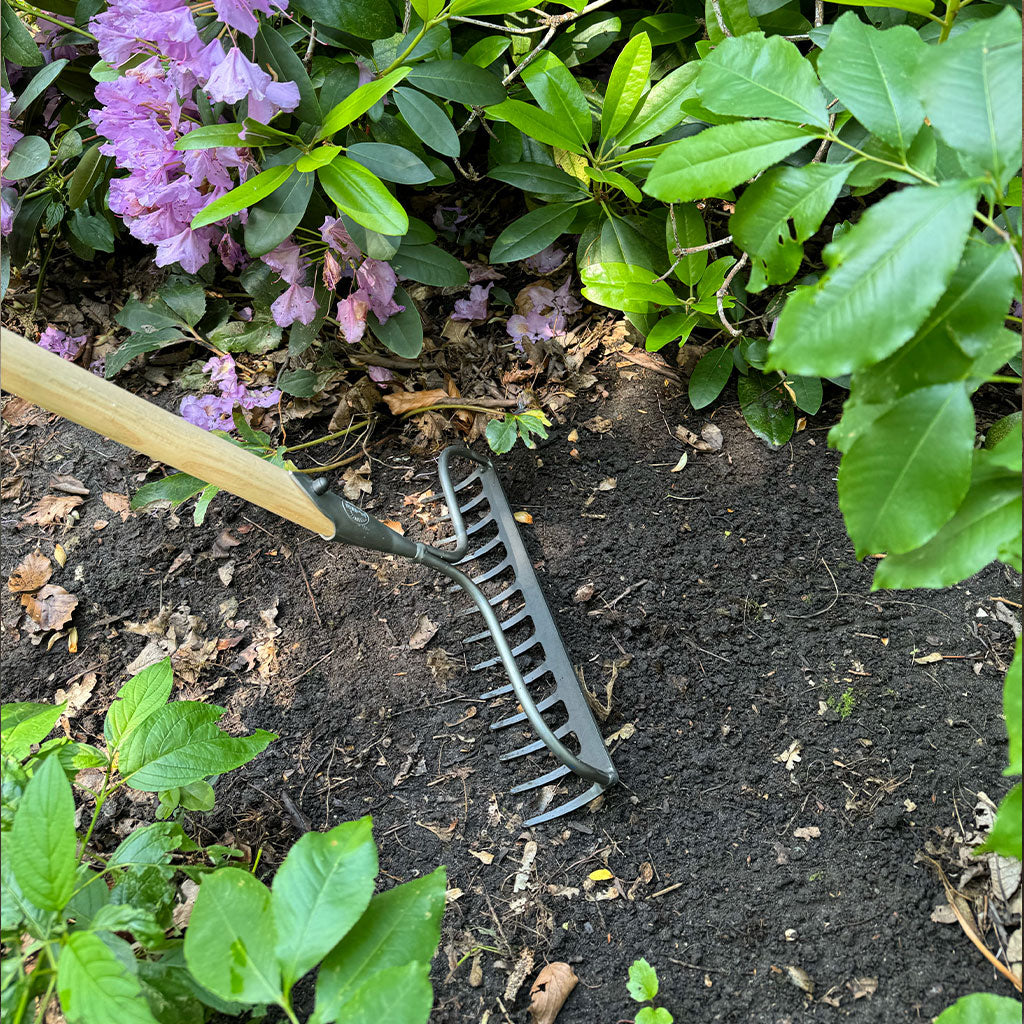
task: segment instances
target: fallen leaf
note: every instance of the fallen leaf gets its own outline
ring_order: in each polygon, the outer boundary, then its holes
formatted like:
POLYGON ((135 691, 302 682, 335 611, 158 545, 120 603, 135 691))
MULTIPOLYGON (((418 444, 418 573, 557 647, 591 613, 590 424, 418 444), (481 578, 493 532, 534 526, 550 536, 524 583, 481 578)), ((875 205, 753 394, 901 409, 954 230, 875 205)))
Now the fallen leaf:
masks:
POLYGON ((632 737, 636 731, 634 723, 627 723, 620 728, 605 739, 606 746, 611 744, 612 742, 626 740, 632 737))
POLYGON ((801 741, 794 739, 787 749, 776 756, 775 760, 784 764, 788 771, 794 771, 796 763, 801 762, 800 752, 802 748, 801 741))
POLYGON ((370 461, 365 461, 358 468, 354 466, 347 469, 343 475, 343 494, 350 501, 357 501, 363 493, 370 494, 372 490, 372 484, 369 478, 370 470, 370 461))
POLYGON ((944 656, 940 653, 935 652, 918 658, 914 658, 913 660, 915 664, 922 665, 932 664, 943 660, 944 656))
POLYGON ((188 925, 199 890, 199 884, 187 878, 180 886, 180 894, 183 900, 176 905, 172 913, 172 919, 175 926, 180 929, 184 929, 188 925))
POLYGON ((821 834, 820 828, 816 826, 808 826, 795 829, 793 834, 795 838, 807 840, 814 838, 819 838, 821 834))
POLYGON ((579 435, 577 429, 573 428, 568 434, 566 440, 570 443, 576 443, 579 439, 579 435))
POLYGON ((528 883, 533 864, 536 858, 538 849, 536 841, 529 840, 525 844, 521 864, 514 880, 513 893, 521 892, 527 888, 528 883))
POLYGON ((587 582, 579 586, 573 597, 573 603, 580 604, 591 600, 594 595, 595 589, 593 583, 587 582))
POLYGON ((23 594, 21 601, 29 616, 44 630, 59 629, 69 621, 78 603, 78 599, 62 587, 48 584, 35 594, 23 594))
POLYGON ((426 614, 420 614, 417 620, 417 624, 409 643, 410 648, 414 650, 419 650, 424 649, 437 632, 438 628, 438 624, 432 622, 426 614))
POLYGON ((110 523, 106 520, 96 520, 93 524, 93 529, 98 532, 106 528, 110 523))
POLYGON ((607 477, 600 482, 597 489, 600 491, 611 491, 617 488, 617 478, 613 477, 607 477))
POLYGON ((910 813, 914 812, 917 808, 917 804, 913 801, 907 797, 904 801, 905 809, 910 813))
POLYGON ((514 518, 519 524, 530 525, 534 522, 532 515, 526 511, 518 511, 514 513, 514 518))
POLYGON ((4 420, 14 427, 41 425, 46 422, 47 414, 44 410, 15 395, 4 406, 1 415, 4 420))
POLYGON ((49 486, 53 489, 68 494, 84 496, 89 495, 90 491, 82 482, 71 475, 51 475, 49 486))
POLYGON ((717 425, 708 423, 701 429, 701 435, 712 451, 720 451, 723 445, 723 437, 722 432, 717 425))
POLYGON ((477 954, 472 961, 468 980, 471 987, 479 988, 483 983, 483 973, 480 961, 480 954, 477 954))
POLYGON ((610 870, 606 868, 601 868, 593 871, 588 875, 588 879, 595 881, 605 881, 610 880, 615 877, 610 870))
POLYGON ((414 392, 402 391, 395 392, 382 396, 393 415, 402 415, 414 410, 430 406, 439 403, 449 403, 453 396, 443 389, 437 388, 414 392))
POLYGON ((13 593, 21 593, 35 591, 48 582, 52 573, 52 566, 48 558, 37 549, 25 557, 14 570, 8 580, 8 588, 13 593))
POLYGON ((464 895, 464 891, 458 887, 452 887, 446 890, 445 899, 446 906, 460 899, 464 895))
POLYGON ((861 977, 852 979, 847 985, 853 995, 854 1000, 856 1000, 874 995, 878 987, 878 979, 873 977, 861 977))
POLYGON ((603 434, 612 430, 614 425, 611 420, 596 414, 595 416, 583 422, 583 426, 592 433, 603 434))
POLYGON ((29 525, 45 526, 67 518, 73 509, 82 504, 82 497, 75 495, 60 496, 56 495, 48 495, 39 499, 22 518, 22 523, 29 525))
MULTIPOLYGON (((417 825, 430 831, 439 839, 443 842, 450 842, 453 836, 459 820, 454 818, 446 828, 441 826, 417 820, 417 825)), ((462 895, 461 889, 458 895, 462 895)))
POLYGON ((486 851, 477 851, 469 850, 470 855, 477 859, 482 863, 489 866, 494 860, 494 854, 486 851))
POLYGON ((547 963, 541 970, 531 986, 529 1011, 533 1024, 552 1024, 567 999, 577 984, 578 978, 571 966, 563 962, 547 963))
POLYGON ((688 459, 688 455, 685 451, 679 459, 677 463, 669 472, 675 473, 680 472, 687 465, 688 459))
POLYGON ((696 450, 705 452, 714 450, 711 444, 701 438, 691 430, 679 424, 674 431, 677 438, 692 446, 696 450))
POLYGON ((786 966, 787 977, 791 984, 805 992, 809 995, 813 995, 814 989, 814 983, 807 972, 799 967, 791 965, 786 966))
POLYGON ((54 547, 54 559, 62 568, 66 565, 67 557, 67 553, 61 544, 56 543, 54 547))
POLYGON ((102 499, 105 505, 114 513, 120 516, 123 523, 132 515, 130 508, 130 502, 127 496, 111 492, 103 492, 102 499))
POLYGON ((404 528, 400 522, 392 520, 382 520, 383 524, 403 537, 405 533, 404 528))
POLYGON ((211 548, 211 556, 215 559, 221 559, 229 557, 231 549, 240 545, 242 541, 231 533, 229 529, 224 529, 220 531, 211 548))
POLYGON ((3 477, 0 481, 0 499, 7 500, 14 500, 19 497, 24 483, 23 477, 15 475, 13 476, 3 477))
POLYGON ((217 574, 223 586, 230 586, 235 572, 235 562, 231 560, 218 568, 217 574))
POLYGON ((97 683, 97 677, 94 672, 90 672, 70 685, 67 690, 59 688, 54 694, 54 704, 66 703, 67 706, 64 713, 68 719, 73 718, 89 699, 97 683))

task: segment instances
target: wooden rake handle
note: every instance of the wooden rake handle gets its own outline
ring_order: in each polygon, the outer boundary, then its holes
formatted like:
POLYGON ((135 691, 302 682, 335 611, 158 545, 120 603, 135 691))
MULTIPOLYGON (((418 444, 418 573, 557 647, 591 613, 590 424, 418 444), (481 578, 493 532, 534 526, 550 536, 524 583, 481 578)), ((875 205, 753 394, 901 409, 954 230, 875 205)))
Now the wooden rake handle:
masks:
POLYGON ((0 385, 3 389, 144 454, 219 487, 296 524, 324 536, 334 535, 335 527, 286 471, 152 404, 43 349, 19 335, 2 328, 0 332, 0 385))

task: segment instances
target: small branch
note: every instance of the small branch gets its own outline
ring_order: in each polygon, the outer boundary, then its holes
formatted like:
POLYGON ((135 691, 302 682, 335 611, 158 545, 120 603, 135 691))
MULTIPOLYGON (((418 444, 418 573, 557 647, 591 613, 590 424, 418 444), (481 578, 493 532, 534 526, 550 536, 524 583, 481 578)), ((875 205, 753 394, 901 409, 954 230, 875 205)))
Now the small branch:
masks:
POLYGON ((316 23, 311 21, 309 33, 309 42, 303 59, 303 63, 308 72, 310 68, 311 62, 316 41, 316 23))
POLYGON ((406 0, 403 21, 402 30, 403 36, 408 34, 410 29, 412 12, 412 7, 411 0, 406 0))
MULTIPOLYGON (((825 155, 830 145, 830 140, 827 136, 822 141, 811 162, 816 163, 821 162, 825 155)), ((832 134, 835 122, 835 114, 829 114, 829 134, 832 134)))
POLYGON ((749 261, 749 255, 744 253, 740 259, 731 269, 716 294, 718 314, 721 324, 732 337, 740 337, 743 333, 735 328, 726 320, 723 300, 734 277, 749 261))
POLYGON ((724 20, 720 4, 720 0, 710 0, 711 5, 713 10, 718 27, 724 37, 731 37, 732 34, 727 27, 724 20))
POLYGON ((368 426, 372 421, 369 419, 352 424, 346 428, 326 435, 316 439, 285 448, 285 452, 288 453, 308 448, 332 441, 368 426))
POLYGON ((696 246, 673 250, 673 255, 683 256, 717 248, 732 242, 734 236, 730 235, 721 239, 698 246, 696 246))
POLYGON ((470 24, 488 29, 494 32, 521 35, 527 35, 534 34, 545 31, 548 27, 547 23, 527 28, 515 28, 503 26, 498 26, 482 20, 466 16, 454 16, 449 19, 451 21, 470 24))
POLYGON ((824 13, 824 0, 815 0, 814 5, 814 27, 820 27, 823 25, 824 13))

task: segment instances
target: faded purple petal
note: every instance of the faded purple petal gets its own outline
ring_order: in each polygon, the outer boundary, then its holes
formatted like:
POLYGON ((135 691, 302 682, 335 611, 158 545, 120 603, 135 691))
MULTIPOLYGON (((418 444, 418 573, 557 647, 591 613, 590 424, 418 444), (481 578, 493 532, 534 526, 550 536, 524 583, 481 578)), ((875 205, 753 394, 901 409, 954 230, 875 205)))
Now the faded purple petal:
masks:
POLYGON ((324 258, 323 278, 325 285, 332 290, 336 289, 339 282, 342 278, 342 268, 332 253, 327 251, 324 258))
POLYGON ((485 286, 477 285, 472 286, 469 298, 456 300, 451 319, 460 320, 470 320, 483 321, 487 319, 488 313, 488 297, 494 283, 489 283, 485 286))
POLYGON ((558 268, 566 258, 567 253, 553 243, 533 256, 524 259, 525 266, 532 272, 539 275, 550 273, 558 268))
POLYGON ((43 349, 57 355, 66 360, 73 361, 81 352, 87 340, 87 335, 71 337, 53 325, 48 325, 40 335, 38 344, 43 349))
POLYGON ((320 228, 321 237, 326 244, 343 256, 350 259, 359 259, 362 255, 361 251, 351 237, 341 219, 327 216, 320 228))
POLYGON ((297 320, 304 325, 310 324, 316 316, 318 309, 313 288, 294 283, 271 304, 271 313, 276 324, 280 327, 287 327, 297 320))
POLYGON ((404 306, 399 305, 392 300, 397 284, 397 278, 392 267, 383 261, 366 258, 355 274, 359 290, 363 292, 370 309, 383 324, 389 317, 404 310, 404 306))
POLYGON ((186 396, 182 401, 180 407, 180 415, 189 422, 206 430, 231 430, 233 426, 232 412, 234 404, 232 399, 217 395, 205 395, 203 396, 186 396))
POLYGON ((366 325, 366 317, 369 307, 365 293, 360 288, 338 304, 337 318, 346 341, 352 345, 361 340, 364 334, 366 325))
POLYGON ((310 265, 303 257, 300 247, 290 237, 268 253, 260 257, 263 262, 278 272, 283 280, 290 284, 300 284, 304 281, 306 268, 310 265))
POLYGON ((392 381, 394 376, 391 370, 385 367, 377 366, 369 366, 368 373, 369 378, 380 386, 384 390, 388 381, 392 381))
POLYGON ((553 296, 553 306, 560 313, 566 316, 581 310, 581 303, 575 294, 570 294, 570 286, 572 279, 570 274, 559 288, 554 291, 553 296))

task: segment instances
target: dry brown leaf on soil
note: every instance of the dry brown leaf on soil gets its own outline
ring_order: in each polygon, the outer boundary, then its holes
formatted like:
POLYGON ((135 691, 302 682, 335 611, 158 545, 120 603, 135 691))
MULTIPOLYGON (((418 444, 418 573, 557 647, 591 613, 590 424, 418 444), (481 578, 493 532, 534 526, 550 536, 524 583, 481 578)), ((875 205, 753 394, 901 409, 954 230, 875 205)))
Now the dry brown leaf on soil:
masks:
POLYGON ((19 497, 24 483, 23 477, 15 475, 4 477, 0 481, 0 499, 7 500, 14 500, 19 497))
POLYGON ((432 622, 426 614, 420 614, 417 620, 417 624, 409 643, 410 648, 414 650, 419 650, 424 649, 437 632, 438 628, 438 624, 432 622))
POLYGON ((73 476, 65 474, 56 474, 51 476, 49 484, 50 488, 63 493, 82 496, 86 496, 90 494, 89 488, 85 486, 83 482, 73 476))
POLYGON ((37 549, 25 557, 14 570, 8 580, 8 588, 13 593, 23 593, 37 590, 48 582, 52 574, 52 566, 50 560, 37 549))
POLYGON ((580 604, 585 603, 592 599, 595 592, 594 583, 588 582, 579 586, 573 597, 573 603, 580 604))
POLYGON ((370 463, 366 460, 358 468, 354 466, 347 469, 343 475, 343 494, 349 501, 357 501, 363 493, 370 494, 372 490, 372 484, 369 477, 370 471, 370 463))
POLYGON ((30 403, 22 398, 15 396, 5 403, 0 416, 13 427, 41 425, 46 422, 48 413, 41 408, 30 403))
POLYGON ((775 760, 784 764, 788 771, 794 771, 796 763, 801 762, 800 752, 802 749, 802 745, 801 741, 794 739, 786 750, 776 755, 775 760))
POLYGON ((820 828, 816 826, 808 826, 795 829, 793 834, 795 838, 807 840, 814 838, 819 838, 821 834, 820 828))
POLYGON ((75 495, 46 495, 38 500, 22 518, 22 523, 28 525, 47 526, 64 519, 78 506, 82 504, 82 497, 75 495))
POLYGON ((614 425, 612 420, 596 414, 595 416, 583 422, 583 426, 592 433, 603 434, 612 430, 614 425))
POLYGON ((393 520, 382 520, 382 523, 390 529, 402 536, 405 534, 404 528, 400 522, 393 520))
POLYGON ((600 482, 597 489, 600 491, 611 491, 616 489, 617 485, 617 478, 613 477, 607 477, 600 482))
MULTIPOLYGON (((450 842, 455 832, 458 823, 458 819, 453 819, 447 827, 445 827, 427 822, 417 820, 417 825, 431 832, 440 840, 445 843, 450 842)), ((461 889, 458 895, 462 895, 461 889)))
POLYGON ((490 865, 494 859, 494 854, 487 851, 477 851, 469 850, 470 855, 479 860, 483 865, 490 865))
POLYGON ((62 587, 48 584, 35 594, 23 594, 21 601, 28 614, 43 630, 58 629, 68 622, 79 602, 77 598, 62 587))
POLYGON ((692 431, 682 425, 678 425, 675 429, 675 433, 677 438, 690 445, 696 450, 706 452, 715 450, 712 445, 708 441, 704 440, 692 431))
POLYGON ((554 962, 544 966, 532 984, 530 991, 531 1000, 529 1010, 533 1024, 552 1024, 567 999, 577 984, 578 978, 571 966, 563 962, 554 962))
POLYGON ((129 499, 126 495, 110 492, 103 492, 102 499, 105 505, 115 514, 119 515, 122 521, 126 521, 133 514, 130 509, 130 503, 129 499))
POLYGON ((936 663, 944 660, 944 656, 938 652, 934 652, 921 657, 912 659, 916 665, 926 665, 936 663))
POLYGON ((448 403, 453 397, 445 389, 436 388, 412 392, 402 391, 384 395, 383 398, 393 415, 402 415, 416 409, 419 409, 439 403, 448 403))
POLYGON ((56 691, 54 697, 54 704, 60 704, 66 702, 67 706, 64 713, 68 719, 74 717, 85 705, 92 694, 97 682, 96 672, 89 672, 85 676, 71 684, 66 690, 62 688, 56 691))
POLYGON ((534 521, 532 516, 529 512, 520 510, 514 513, 513 517, 517 523, 525 525, 531 525, 534 521))
POLYGON ((873 996, 877 990, 878 986, 878 979, 873 977, 862 977, 853 979, 846 984, 852 994, 855 1001, 862 998, 873 996))
POLYGON ((721 430, 717 425, 709 423, 702 428, 701 435, 705 442, 710 446, 712 451, 720 451, 723 445, 723 435, 721 430))

